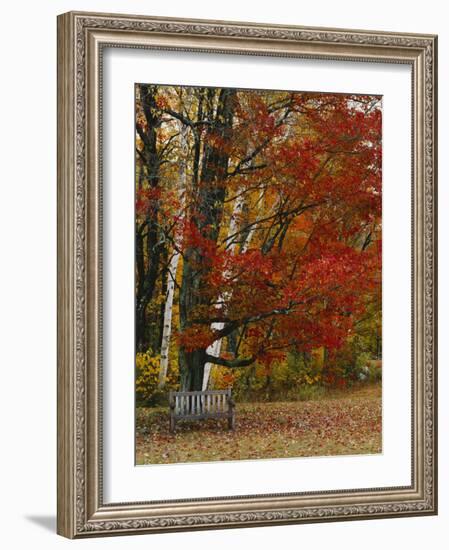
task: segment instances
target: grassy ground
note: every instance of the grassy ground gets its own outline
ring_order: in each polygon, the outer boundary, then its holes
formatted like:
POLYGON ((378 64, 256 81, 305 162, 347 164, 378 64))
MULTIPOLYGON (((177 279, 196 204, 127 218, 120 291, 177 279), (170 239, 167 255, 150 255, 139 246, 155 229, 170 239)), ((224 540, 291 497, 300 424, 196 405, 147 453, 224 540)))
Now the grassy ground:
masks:
POLYGON ((137 408, 136 448, 136 464, 170 463, 226 460, 357 454, 381 453, 381 386, 377 383, 350 390, 331 392, 319 400, 300 402, 240 403, 236 407, 236 431, 228 431, 225 421, 211 420, 179 423, 175 434, 169 434, 168 408, 137 408))

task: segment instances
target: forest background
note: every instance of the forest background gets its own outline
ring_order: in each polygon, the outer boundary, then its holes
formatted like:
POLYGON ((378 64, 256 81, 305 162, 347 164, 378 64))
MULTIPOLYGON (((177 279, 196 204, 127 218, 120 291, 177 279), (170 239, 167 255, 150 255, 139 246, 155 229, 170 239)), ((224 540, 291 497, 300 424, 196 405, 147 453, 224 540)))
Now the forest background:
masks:
POLYGON ((165 401, 168 389, 194 390, 232 388, 238 401, 266 401, 299 399, 322 394, 324 388, 349 386, 358 381, 381 378, 381 97, 375 96, 185 87, 140 84, 136 88, 136 392, 138 404, 154 405, 165 401))

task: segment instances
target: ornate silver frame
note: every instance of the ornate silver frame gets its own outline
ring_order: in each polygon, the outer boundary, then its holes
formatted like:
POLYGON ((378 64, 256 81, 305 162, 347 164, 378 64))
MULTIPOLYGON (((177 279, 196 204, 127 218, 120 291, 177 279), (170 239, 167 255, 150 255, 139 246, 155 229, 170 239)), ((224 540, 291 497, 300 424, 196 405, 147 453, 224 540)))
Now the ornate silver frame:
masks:
POLYGON ((72 538, 92 536, 251 526, 437 514, 436 362, 437 324, 436 155, 437 36, 428 35, 313 28, 245 23, 70 12, 58 17, 58 522, 58 534, 72 538), (251 496, 134 503, 104 504, 102 496, 101 323, 101 137, 100 133, 101 83, 101 52, 107 46, 316 58, 410 64, 412 68, 413 242, 413 312, 412 451, 412 485, 402 487, 251 496))

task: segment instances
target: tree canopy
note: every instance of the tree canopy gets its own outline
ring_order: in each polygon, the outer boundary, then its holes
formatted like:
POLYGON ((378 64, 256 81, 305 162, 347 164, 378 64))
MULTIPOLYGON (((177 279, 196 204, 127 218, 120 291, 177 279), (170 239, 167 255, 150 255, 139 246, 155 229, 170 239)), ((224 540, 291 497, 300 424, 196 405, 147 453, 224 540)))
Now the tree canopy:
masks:
POLYGON ((320 347, 330 350, 342 348, 363 320, 381 315, 381 210, 382 198, 381 97, 363 95, 170 86, 140 84, 136 88, 136 351, 159 350, 166 363, 176 353, 182 389, 202 389, 208 365, 214 364, 234 369, 283 361, 289 352, 309 352, 320 347))

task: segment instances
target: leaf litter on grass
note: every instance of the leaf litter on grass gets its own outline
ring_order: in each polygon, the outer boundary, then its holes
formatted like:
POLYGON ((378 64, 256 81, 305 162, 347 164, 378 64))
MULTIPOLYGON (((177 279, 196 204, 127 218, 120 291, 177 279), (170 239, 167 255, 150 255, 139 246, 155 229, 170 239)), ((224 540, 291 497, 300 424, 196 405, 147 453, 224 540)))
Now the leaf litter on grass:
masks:
POLYGON ((150 464, 267 458, 276 458, 357 454, 372 454, 381 453, 382 413, 380 384, 369 387, 332 394, 320 400, 291 402, 251 403, 241 403, 236 406, 236 431, 228 430, 226 421, 212 420, 179 423, 174 434, 169 433, 168 411, 163 408, 139 408, 137 412, 136 441, 136 464, 150 464))

